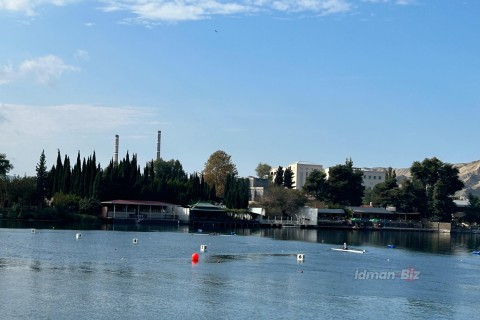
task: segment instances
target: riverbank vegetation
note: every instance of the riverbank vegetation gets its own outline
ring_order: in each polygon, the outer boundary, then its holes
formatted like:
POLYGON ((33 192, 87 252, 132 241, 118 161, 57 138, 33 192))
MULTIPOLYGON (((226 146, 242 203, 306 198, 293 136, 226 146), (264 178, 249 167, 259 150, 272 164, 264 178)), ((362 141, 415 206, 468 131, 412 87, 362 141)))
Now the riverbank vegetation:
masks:
MULTIPOLYGON (((130 156, 128 152, 118 163, 110 162, 105 169, 97 163, 95 152, 85 159, 78 153, 75 162, 71 162, 68 154, 62 158, 59 150, 54 164, 49 170, 46 165, 46 155, 42 152, 36 168, 36 177, 6 176, 13 166, 4 154, 0 154, 0 212, 3 218, 12 219, 59 220, 70 221, 96 219, 103 201, 118 199, 159 201, 187 206, 202 201, 221 203, 231 210, 245 210, 249 204, 249 180, 239 177, 235 165, 228 154, 220 150, 212 154, 206 162, 202 173, 186 174, 179 160, 167 160, 160 159, 148 162, 142 169, 138 163, 136 155, 130 156)), ((354 167, 351 159, 330 168, 328 180, 324 171, 315 170, 308 176, 303 190, 295 190, 293 180, 293 171, 279 167, 262 198, 253 204, 264 207, 269 214, 291 217, 297 209, 306 205, 328 208, 340 208, 365 204, 381 207, 393 206, 400 212, 420 212, 422 217, 435 221, 449 221, 456 209, 452 199, 453 194, 462 188, 463 184, 458 177, 458 169, 435 158, 414 162, 411 167, 412 179, 399 181, 390 167, 387 171, 385 181, 378 184, 372 189, 365 190, 362 184, 363 172, 354 167)), ((472 205, 467 211, 466 220, 480 222, 480 200, 472 195, 469 200, 472 205)), ((259 178, 268 178, 271 167, 263 162, 255 169, 259 178)))

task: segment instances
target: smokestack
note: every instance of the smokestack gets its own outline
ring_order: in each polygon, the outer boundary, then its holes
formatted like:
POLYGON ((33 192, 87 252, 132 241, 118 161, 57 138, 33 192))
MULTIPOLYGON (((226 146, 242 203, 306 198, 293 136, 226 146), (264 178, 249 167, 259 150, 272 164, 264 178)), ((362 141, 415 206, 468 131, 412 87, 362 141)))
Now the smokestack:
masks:
POLYGON ((157 142, 157 160, 161 159, 160 158, 160 154, 161 138, 161 132, 159 129, 158 133, 157 142))
POLYGON ((118 158, 119 142, 119 135, 115 135, 114 152, 114 164, 117 165, 118 163, 118 158))

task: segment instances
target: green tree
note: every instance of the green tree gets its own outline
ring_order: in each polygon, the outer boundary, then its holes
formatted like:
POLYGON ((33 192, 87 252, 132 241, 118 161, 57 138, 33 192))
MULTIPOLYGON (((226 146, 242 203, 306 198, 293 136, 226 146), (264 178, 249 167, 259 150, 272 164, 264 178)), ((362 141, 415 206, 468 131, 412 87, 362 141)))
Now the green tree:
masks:
POLYGON ((45 154, 43 149, 40 157, 39 162, 36 167, 36 189, 37 203, 41 209, 43 207, 45 199, 45 198, 48 194, 47 185, 48 174, 46 164, 46 159, 45 154))
POLYGON ((249 189, 249 183, 248 179, 238 178, 232 174, 228 174, 224 194, 224 199, 223 203, 227 208, 238 209, 243 209, 248 207, 249 189))
POLYGON ((397 211, 402 212, 426 212, 427 205, 424 188, 418 181, 406 180, 402 182, 401 186, 398 190, 397 202, 396 205, 397 211))
POLYGON ((320 201, 324 201, 328 196, 328 184, 326 179, 326 175, 324 171, 315 169, 307 176, 306 181, 303 188, 307 195, 311 196, 320 201))
POLYGON ((302 208, 305 204, 305 198, 300 190, 283 188, 283 186, 279 186, 273 185, 265 191, 264 195, 261 201, 262 206, 266 209, 268 216, 275 216, 279 215, 285 218, 290 218, 294 219, 300 208, 302 208))
POLYGON ((158 180, 163 181, 175 180, 178 181, 183 181, 187 179, 187 175, 183 169, 182 165, 181 165, 180 161, 172 159, 168 161, 161 159, 159 159, 154 161, 155 172, 155 176, 158 180))
POLYGON ((293 183, 294 174, 290 167, 286 168, 283 175, 283 184, 285 188, 292 189, 293 187, 294 181, 293 183))
MULTIPOLYGON (((0 207, 10 208, 16 206, 20 208, 35 205, 36 187, 36 181, 35 177, 19 177, 15 176, 11 179, 4 179, 1 184, 2 188, 2 192, 0 194, 0 207)), ((14 215, 13 218, 17 218, 14 215)))
POLYGON ((353 168, 353 163, 351 159, 347 159, 344 165, 337 165, 329 169, 328 188, 329 191, 327 201, 330 205, 351 206, 356 206, 361 204, 364 190, 364 186, 362 185, 363 179, 363 173, 361 170, 353 168))
POLYGON ((273 182, 275 186, 283 186, 284 180, 284 170, 282 166, 279 166, 276 171, 274 176, 274 180, 273 182))
POLYGON ((271 166, 267 164, 263 163, 260 162, 257 166, 255 170, 258 178, 263 179, 265 179, 269 177, 271 169, 271 166))
POLYGON ((468 196, 469 204, 469 205, 465 210, 465 215, 464 220, 471 223, 480 223, 480 197, 474 195, 470 193, 468 196))
POLYGON ((443 221, 450 221, 452 212, 453 214, 456 208, 453 202, 452 197, 455 193, 463 188, 463 183, 458 176, 458 169, 453 167, 451 164, 445 163, 434 157, 430 159, 426 158, 422 162, 416 161, 412 164, 410 170, 412 174, 412 179, 419 182, 422 186, 424 191, 427 205, 423 214, 430 218, 434 216, 438 217, 443 221))
POLYGON ((227 177, 230 174, 237 176, 238 174, 235 164, 231 161, 231 156, 224 151, 218 150, 211 155, 205 164, 203 172, 204 178, 207 183, 215 188, 217 197, 222 198, 224 195, 224 190, 227 177))
POLYGON ((7 206, 8 204, 8 181, 9 180, 5 179, 8 172, 12 169, 13 169, 13 165, 10 162, 6 157, 6 154, 2 153, 0 153, 0 207, 7 206))
POLYGON ((372 197, 371 201, 375 206, 386 207, 390 205, 397 206, 399 193, 399 187, 397 183, 396 176, 394 171, 391 167, 387 169, 385 181, 376 185, 375 186, 372 191, 372 197))
POLYGON ((10 162, 6 157, 6 154, 2 153, 0 153, 0 178, 4 178, 8 172, 14 168, 12 164, 10 162))

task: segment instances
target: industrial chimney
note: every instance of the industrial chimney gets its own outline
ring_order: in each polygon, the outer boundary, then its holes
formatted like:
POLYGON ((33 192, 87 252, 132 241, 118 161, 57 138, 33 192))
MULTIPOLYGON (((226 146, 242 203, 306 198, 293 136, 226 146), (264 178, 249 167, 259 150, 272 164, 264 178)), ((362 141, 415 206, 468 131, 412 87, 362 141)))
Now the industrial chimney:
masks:
POLYGON ((161 132, 159 129, 158 133, 157 142, 157 160, 161 159, 160 158, 160 154, 161 138, 161 132))
POLYGON ((118 159, 119 143, 119 135, 115 135, 114 150, 114 164, 117 165, 118 163, 118 159))

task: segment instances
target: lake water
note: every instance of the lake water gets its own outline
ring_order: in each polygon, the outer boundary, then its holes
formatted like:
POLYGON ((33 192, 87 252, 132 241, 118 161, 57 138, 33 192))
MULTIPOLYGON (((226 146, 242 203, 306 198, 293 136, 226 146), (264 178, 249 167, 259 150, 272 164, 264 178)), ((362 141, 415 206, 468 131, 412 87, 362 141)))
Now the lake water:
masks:
POLYGON ((147 227, 132 231, 125 227, 116 227, 115 230, 80 230, 37 229, 33 234, 29 228, 0 228, 0 314, 2 319, 301 319, 471 319, 477 317, 480 297, 480 257, 472 254, 480 245, 480 235, 468 235, 409 232, 383 232, 283 229, 253 230, 236 230, 236 236, 212 235, 197 235, 184 228, 147 227), (332 251, 331 247, 340 247, 345 241, 352 247, 366 250, 365 254, 332 251), (198 264, 192 263, 191 258, 196 251, 200 256, 198 264), (304 262, 296 261, 299 253, 304 254, 304 262), (207 245, 207 252, 200 252, 200 245, 207 245), (81 239, 76 239, 76 233, 81 233, 81 239))

